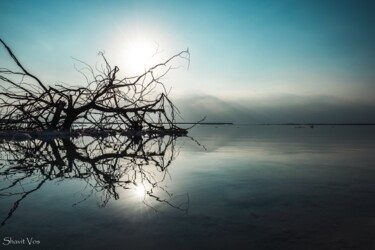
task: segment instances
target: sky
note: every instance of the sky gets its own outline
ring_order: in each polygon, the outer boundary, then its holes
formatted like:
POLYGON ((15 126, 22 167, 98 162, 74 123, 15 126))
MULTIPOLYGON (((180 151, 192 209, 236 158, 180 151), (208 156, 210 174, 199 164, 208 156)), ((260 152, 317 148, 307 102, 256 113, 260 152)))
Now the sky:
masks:
POLYGON ((150 65, 154 62, 148 58, 157 48, 158 54, 153 60, 165 58, 188 48, 191 54, 190 63, 178 62, 179 68, 170 73, 164 81, 172 88, 171 95, 188 121, 208 115, 208 121, 225 121, 246 123, 281 122, 375 122, 375 14, 375 1, 335 0, 246 0, 196 0, 184 1, 160 0, 156 1, 102 0, 59 0, 54 1, 36 0, 0 0, 0 36, 13 50, 20 60, 29 70, 49 84, 54 84, 59 81, 74 83, 84 80, 75 70, 73 57, 94 65, 98 60, 98 51, 104 51, 109 61, 119 66, 125 75, 142 70, 145 64, 150 65))

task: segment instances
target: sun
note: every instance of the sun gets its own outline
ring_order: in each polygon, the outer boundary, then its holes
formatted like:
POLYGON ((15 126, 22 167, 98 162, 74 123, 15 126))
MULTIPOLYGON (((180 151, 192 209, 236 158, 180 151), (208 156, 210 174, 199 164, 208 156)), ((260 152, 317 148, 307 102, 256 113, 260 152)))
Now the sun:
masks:
POLYGON ((135 41, 133 41, 125 46, 125 49, 123 57, 126 64, 129 69, 136 72, 143 71, 147 68, 150 62, 153 57, 157 52, 157 44, 151 42, 145 39, 139 39, 135 41))

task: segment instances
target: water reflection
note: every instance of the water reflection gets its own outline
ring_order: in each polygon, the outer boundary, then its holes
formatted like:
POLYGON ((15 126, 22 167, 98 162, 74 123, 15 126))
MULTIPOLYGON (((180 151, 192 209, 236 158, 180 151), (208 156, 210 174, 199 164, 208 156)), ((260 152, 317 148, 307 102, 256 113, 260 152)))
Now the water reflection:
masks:
MULTIPOLYGON (((187 138, 143 138, 141 143, 125 137, 92 138, 88 137, 71 139, 75 153, 69 153, 62 139, 53 140, 65 165, 58 164, 48 140, 35 140, 27 142, 2 142, 1 147, 13 147, 10 152, 3 149, 1 173, 7 171, 15 175, 11 178, 2 177, 0 188, 8 187, 14 179, 29 175, 28 181, 21 181, 24 191, 19 184, 14 186, 11 191, 21 193, 0 201, 0 215, 6 216, 16 200, 22 198, 23 192, 34 189, 48 174, 41 175, 41 170, 50 175, 53 181, 46 180, 42 188, 31 194, 21 202, 13 217, 0 230, 0 240, 5 237, 21 238, 32 237, 41 241, 39 249, 133 249, 231 249, 235 246, 243 249, 375 249, 375 183, 375 127, 320 126, 305 129, 286 126, 198 126, 188 133, 205 146, 206 150, 187 138), (17 162, 10 166, 11 153, 24 158, 24 153, 13 146, 21 143, 46 144, 28 159, 34 159, 40 165, 49 160, 47 166, 35 168, 33 162, 29 173, 23 163, 23 170, 16 170, 17 162), (125 184, 134 175, 154 178, 157 186, 153 187, 146 179, 143 185, 125 184), (98 209, 95 203, 103 204, 109 192, 114 199, 112 186, 120 199, 115 203, 112 198, 105 209, 98 209), (128 147, 127 153, 112 164, 104 159, 104 155, 114 153, 119 154, 128 147), (187 214, 145 193, 153 188, 152 194, 181 209, 189 209, 187 214), (158 164, 149 159, 149 165, 140 166, 130 161, 145 163, 143 153, 148 158, 157 159, 158 164), (121 180, 113 183, 107 181, 101 172, 108 173, 109 178, 121 180), (100 173, 94 172, 91 161, 103 157, 95 163, 100 173), (157 209, 158 213, 143 204, 144 195, 147 203, 157 209), (109 168, 116 164, 120 178, 109 168), (74 159, 70 171, 69 158, 72 154, 74 159), (134 159, 126 154, 143 156, 134 159), (153 155, 165 151, 163 157, 153 155), (119 150, 113 148, 118 144, 122 145, 119 150), (159 141, 163 147, 159 151, 159 141), (55 177, 62 172, 62 177, 55 177)), ((1 194, 10 194, 6 189, 1 194)))
POLYGON ((86 190, 89 190, 87 195, 74 205, 81 203, 94 195, 102 197, 99 206, 105 207, 111 198, 118 200, 123 189, 133 189, 137 196, 142 197, 145 204, 151 207, 146 201, 146 197, 183 211, 188 210, 188 195, 185 200, 175 204, 170 201, 171 194, 162 184, 168 173, 168 168, 178 153, 176 146, 176 137, 169 135, 165 136, 129 137, 118 135, 103 137, 91 137, 87 136, 74 138, 42 138, 22 141, 12 140, 3 140, 0 144, 0 199, 9 198, 15 200, 7 215, 1 222, 2 227, 10 219, 22 202, 39 189, 48 181, 80 180, 86 183, 86 190))

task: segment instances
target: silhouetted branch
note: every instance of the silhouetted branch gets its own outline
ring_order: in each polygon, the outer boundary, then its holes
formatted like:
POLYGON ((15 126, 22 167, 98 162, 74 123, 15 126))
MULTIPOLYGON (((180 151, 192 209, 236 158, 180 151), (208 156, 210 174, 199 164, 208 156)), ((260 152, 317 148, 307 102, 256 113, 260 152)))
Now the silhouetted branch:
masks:
POLYGON ((88 64, 76 59, 74 59, 84 67, 76 70, 84 75, 86 82, 81 86, 70 86, 59 83, 53 86, 48 86, 35 76, 28 72, 5 42, 0 39, 1 43, 11 58, 17 66, 18 70, 12 70, 5 68, 0 68, 0 79, 3 83, 0 87, 0 129, 6 130, 29 131, 60 130, 71 130, 76 123, 85 124, 87 128, 103 131, 107 130, 120 132, 125 131, 153 131, 173 133, 186 133, 186 130, 177 126, 176 117, 180 112, 170 99, 164 85, 161 80, 173 68, 171 64, 178 58, 189 61, 189 50, 183 51, 158 64, 154 65, 138 76, 126 77, 119 77, 120 68, 116 66, 112 67, 103 52, 99 54, 103 63, 101 68, 94 69, 88 64))

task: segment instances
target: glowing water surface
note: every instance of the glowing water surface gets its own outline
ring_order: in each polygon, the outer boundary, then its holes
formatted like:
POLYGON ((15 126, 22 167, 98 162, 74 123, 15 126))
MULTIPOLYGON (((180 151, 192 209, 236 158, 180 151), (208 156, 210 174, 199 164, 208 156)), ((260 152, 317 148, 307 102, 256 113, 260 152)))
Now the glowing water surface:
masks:
MULTIPOLYGON (((291 126, 202 126, 192 128, 189 134, 192 138, 176 138, 173 160, 164 172, 141 164, 136 165, 147 173, 143 177, 155 176, 154 189, 148 183, 117 188, 118 198, 108 197, 95 185, 91 186, 80 178, 47 180, 44 185, 21 202, 14 213, 0 229, 0 242, 9 243, 3 239, 17 240, 33 237, 41 242, 36 245, 9 244, 0 246, 6 249, 107 249, 114 247, 118 249, 248 249, 371 249, 375 247, 375 126, 321 126, 298 128, 291 126)), ((15 198, 0 197, 0 217, 5 218, 14 204, 15 198)), ((34 183, 24 183, 23 189, 27 188, 34 183)), ((90 180, 91 185, 96 180, 90 180)))

